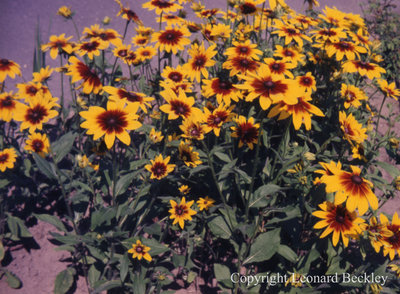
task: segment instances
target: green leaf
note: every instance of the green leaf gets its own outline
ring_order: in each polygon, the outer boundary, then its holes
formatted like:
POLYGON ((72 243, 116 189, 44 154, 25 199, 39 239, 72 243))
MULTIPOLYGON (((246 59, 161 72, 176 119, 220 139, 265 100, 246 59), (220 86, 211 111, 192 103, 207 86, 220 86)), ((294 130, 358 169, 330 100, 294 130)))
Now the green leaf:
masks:
POLYGON ((135 177, 135 173, 129 173, 123 176, 117 181, 115 189, 116 196, 120 195, 126 192, 126 191, 132 182, 135 177))
POLYGON ((212 233, 217 237, 219 237, 223 239, 228 239, 231 237, 232 233, 232 232, 229 227, 225 220, 222 216, 218 216, 216 217, 210 221, 208 225, 212 233))
MULTIPOLYGON (((133 293, 137 293, 142 294, 146 293, 146 287, 145 283, 144 278, 143 276, 136 273, 133 278, 133 293)), ((143 272, 143 267, 142 270, 143 272)))
POLYGON ((67 293, 72 286, 74 282, 74 277, 76 273, 75 269, 73 268, 68 268, 58 274, 55 280, 54 290, 54 294, 63 294, 67 293))
POLYGON ((130 261, 128 256, 126 252, 125 254, 123 254, 120 260, 120 277, 122 282, 124 281, 128 273, 130 261))
POLYGON ((48 161, 37 154, 36 153, 32 153, 32 155, 39 170, 42 173, 50 179, 57 179, 56 172, 55 174, 55 169, 53 164, 48 162, 48 161))
POLYGON ((59 230, 65 232, 67 232, 67 230, 61 220, 55 216, 46 214, 34 214, 35 217, 44 222, 51 224, 57 228, 59 230))
POLYGON ((214 155, 221 160, 227 163, 231 162, 231 160, 227 154, 220 152, 215 152, 214 155))
POLYGON ((218 282, 222 284, 224 287, 232 289, 233 287, 233 283, 231 280, 231 273, 230 269, 226 266, 222 264, 214 264, 214 273, 216 278, 218 282))
POLYGON ((99 286, 95 288, 94 293, 101 293, 101 292, 109 290, 115 288, 120 287, 122 286, 122 282, 119 280, 110 280, 112 281, 107 281, 103 283, 99 286))
POLYGON ((249 202, 249 208, 257 208, 264 207, 269 204, 269 199, 266 197, 277 192, 281 190, 282 188, 277 185, 273 184, 266 184, 257 189, 251 196, 249 202))
POLYGON ((6 281, 9 287, 16 289, 20 288, 22 284, 20 279, 13 273, 7 270, 2 269, 4 272, 6 276, 6 281))
POLYGON ((384 169, 387 173, 394 178, 400 176, 400 170, 395 166, 386 162, 377 161, 375 164, 379 166, 384 169))
POLYGON ((4 259, 5 253, 5 249, 1 240, 0 241, 0 262, 4 259))
POLYGON ((96 267, 94 263, 89 269, 88 274, 89 283, 93 289, 95 287, 95 283, 99 280, 101 274, 99 270, 98 271, 96 267))
POLYGON ((51 149, 52 151, 55 155, 55 162, 58 163, 70 152, 74 143, 75 139, 77 135, 76 133, 69 132, 61 137, 55 142, 51 144, 51 149))
POLYGON ((148 253, 152 256, 154 256, 159 255, 170 250, 168 247, 158 242, 157 240, 153 239, 143 239, 142 241, 144 245, 145 245, 151 248, 150 249, 148 253))
POLYGON ((109 224, 114 217, 115 219, 116 213, 116 208, 110 207, 108 208, 102 208, 99 210, 94 212, 91 217, 91 229, 93 230, 104 223, 109 224))
POLYGON ((9 181, 6 179, 1 179, 0 182, 0 189, 4 188, 5 187, 9 184, 9 181))
POLYGON ((293 263, 295 263, 296 262, 298 257, 296 253, 289 247, 281 244, 281 245, 278 246, 278 251, 277 249, 278 254, 279 254, 286 259, 293 263))
POLYGON ((250 252, 248 256, 243 263, 243 265, 251 263, 259 262, 267 260, 271 258, 277 251, 280 244, 280 228, 264 233, 260 234, 255 240, 251 247, 250 252))
POLYGON ((15 217, 7 213, 7 222, 9 226, 11 233, 15 236, 20 237, 31 238, 32 236, 28 229, 26 227, 23 221, 17 217, 15 217))

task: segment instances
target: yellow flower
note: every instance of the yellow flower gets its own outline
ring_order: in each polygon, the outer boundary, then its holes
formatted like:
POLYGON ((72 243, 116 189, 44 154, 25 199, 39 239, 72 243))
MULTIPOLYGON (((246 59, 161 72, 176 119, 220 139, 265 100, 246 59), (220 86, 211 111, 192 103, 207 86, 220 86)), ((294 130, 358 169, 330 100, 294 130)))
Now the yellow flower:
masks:
POLYGON ((47 82, 50 78, 51 75, 53 71, 53 69, 50 69, 48 65, 46 68, 41 68, 39 72, 34 72, 33 75, 33 80, 31 81, 38 83, 43 83, 47 82))
POLYGON ((361 105, 360 100, 367 100, 368 98, 364 92, 365 91, 363 91, 357 87, 352 85, 342 84, 341 89, 341 94, 344 99, 345 99, 344 105, 347 110, 350 106, 357 108, 361 105))
POLYGON ((156 42, 155 49, 159 49, 160 51, 171 52, 175 54, 179 51, 184 50, 186 45, 190 44, 190 33, 187 28, 183 26, 179 28, 175 28, 169 25, 164 31, 160 31, 153 34, 152 38, 152 42, 156 42))
POLYGON ((348 245, 350 235, 351 236, 357 235, 361 233, 361 229, 359 225, 365 221, 357 216, 356 212, 350 212, 344 207, 340 205, 336 205, 330 202, 325 201, 325 202, 319 205, 320 209, 311 214, 322 219, 314 225, 314 229, 321 229, 326 227, 325 231, 320 235, 321 239, 333 232, 332 242, 334 246, 336 246, 341 235, 344 246, 347 247, 348 245))
POLYGON ((161 142, 164 137, 164 135, 163 137, 161 131, 156 131, 153 127, 152 130, 150 132, 149 137, 151 141, 155 144, 161 142))
POLYGON ((96 172, 99 168, 99 165, 95 165, 91 163, 86 155, 81 156, 83 155, 78 154, 77 156, 76 154, 76 159, 80 168, 84 168, 88 166, 89 166, 95 170, 96 172))
POLYGON ((385 215, 381 214, 380 217, 381 224, 385 225, 386 227, 392 234, 391 236, 384 237, 382 241, 386 243, 386 246, 383 246, 383 252, 384 256, 389 255, 391 261, 392 260, 393 260, 397 252, 398 256, 400 256, 400 219, 398 216, 397 212, 395 212, 392 218, 392 222, 390 223, 388 219, 385 215))
POLYGON ((215 202, 216 201, 212 199, 207 196, 204 198, 200 197, 198 201, 196 202, 199 207, 200 211, 207 210, 211 207, 213 207, 215 202))
POLYGON ((382 73, 386 73, 386 70, 376 64, 368 62, 357 60, 350 60, 346 62, 345 62, 342 67, 343 68, 343 72, 348 73, 353 73, 357 72, 361 75, 363 76, 365 75, 371 80, 375 78, 380 78, 382 73))
POLYGON ((210 67, 214 65, 216 61, 212 59, 217 53, 217 51, 215 51, 216 45, 212 45, 206 49, 205 48, 203 42, 200 46, 195 43, 188 51, 191 58, 183 67, 187 75, 192 81, 197 80, 199 83, 202 75, 203 76, 208 79, 208 72, 207 67, 210 67))
POLYGON ((14 79, 16 75, 21 76, 20 66, 15 62, 11 60, 3 58, 1 59, 0 60, 0 83, 2 83, 8 75, 9 76, 13 79, 14 79))
POLYGON ((149 102, 154 100, 154 98, 148 97, 145 94, 137 92, 129 91, 125 89, 121 88, 118 88, 110 86, 104 86, 103 89, 106 92, 110 94, 109 99, 111 101, 117 102, 118 101, 123 101, 127 103, 128 104, 134 104, 139 105, 140 108, 146 113, 147 113, 147 107, 151 107, 151 104, 149 102))
POLYGON ((169 211, 170 215, 170 219, 174 219, 173 224, 173 225, 177 223, 178 223, 182 230, 183 228, 184 230, 184 223, 186 220, 190 221, 192 220, 192 216, 196 214, 196 211, 192 210, 191 208, 192 204, 193 206, 194 200, 190 201, 186 203, 186 200, 184 196, 179 203, 181 204, 177 204, 174 200, 170 200, 171 207, 172 207, 169 211))
POLYGON ((6 148, 2 150, 0 150, 0 171, 3 172, 8 168, 13 168, 17 157, 15 149, 11 148, 6 148))
POLYGON ((183 119, 182 125, 179 126, 180 128, 184 133, 183 135, 182 133, 182 137, 187 138, 191 140, 203 140, 204 138, 205 131, 205 127, 202 123, 202 120, 199 120, 192 116, 188 118, 184 120, 183 119))
POLYGON ((67 65, 68 69, 67 75, 73 76, 71 82, 74 83, 83 80, 81 87, 83 87, 83 91, 85 94, 89 94, 93 92, 94 94, 98 94, 102 88, 102 85, 100 80, 96 73, 92 70, 85 64, 74 56, 69 57, 69 62, 72 64, 67 65))
POLYGON ((3 121, 9 122, 11 119, 16 109, 16 98, 13 92, 2 92, 4 93, 0 93, 0 120, 5 120, 3 121))
POLYGON ((179 188, 179 192, 180 190, 181 194, 186 195, 190 192, 190 188, 186 185, 181 185, 179 188))
POLYGON ((44 43, 41 47, 42 51, 46 52, 46 51, 50 50, 50 55, 52 59, 56 59, 60 51, 69 54, 73 52, 72 44, 68 41, 73 37, 71 36, 65 39, 65 34, 62 34, 58 36, 54 35, 50 36, 49 43, 45 44, 44 43))
POLYGON ((387 80, 381 79, 380 79, 377 81, 380 88, 385 94, 385 95, 394 99, 397 100, 400 95, 400 90, 396 88, 395 82, 388 84, 387 80))
POLYGON ((131 138, 127 131, 138 129, 141 125, 136 114, 139 106, 136 104, 130 104, 125 107, 125 102, 115 102, 109 101, 107 104, 107 110, 98 106, 92 106, 86 111, 81 111, 79 114, 86 120, 81 125, 82 128, 86 128, 89 135, 94 135, 93 139, 97 140, 105 135, 105 142, 109 150, 114 145, 115 137, 125 144, 130 146, 131 138))
POLYGON ((138 240, 137 239, 136 244, 132 244, 132 248, 128 250, 129 251, 127 252, 132 254, 132 258, 136 258, 139 260, 141 260, 143 258, 148 261, 152 261, 152 258, 148 252, 151 248, 142 244, 140 240, 138 240))
POLYGON ((339 115, 339 121, 341 129, 342 129, 344 138, 347 140, 351 143, 353 141, 359 144, 363 143, 368 137, 366 133, 367 129, 362 127, 362 126, 354 117, 351 113, 347 116, 345 112, 340 110, 339 115))
POLYGON ((26 145, 24 149, 38 154, 43 157, 48 153, 50 148, 50 144, 46 134, 34 133, 31 133, 26 141, 26 145))
POLYGON ((150 160, 152 164, 149 164, 145 165, 145 169, 152 173, 151 174, 150 178, 159 180, 165 177, 174 170, 175 166, 175 164, 169 164, 170 159, 170 155, 164 159, 163 158, 161 154, 159 154, 154 160, 150 160))
POLYGON ((253 144, 258 142, 259 129, 259 124, 255 124, 254 122, 254 118, 252 117, 248 120, 243 116, 239 116, 239 117, 235 119, 235 121, 237 125, 236 127, 231 127, 232 131, 233 131, 231 135, 232 137, 239 138, 239 148, 243 146, 246 143, 251 150, 253 149, 253 144))
POLYGON ((202 114, 201 110, 193 106, 195 102, 193 97, 187 97, 184 91, 180 88, 178 95, 170 88, 167 88, 159 94, 167 101, 167 104, 161 105, 160 110, 168 114, 168 120, 174 120, 180 117, 183 118, 187 118, 193 116, 196 118, 201 118, 202 114))
POLYGON ((193 151, 193 147, 192 147, 184 142, 182 140, 181 142, 178 149, 179 151, 179 158, 189 167, 195 167, 202 163, 202 162, 199 158, 199 153, 193 151))
POLYGON ((67 19, 71 18, 72 16, 72 12, 70 8, 71 7, 63 6, 62 7, 61 6, 57 12, 57 15, 59 15, 67 19))

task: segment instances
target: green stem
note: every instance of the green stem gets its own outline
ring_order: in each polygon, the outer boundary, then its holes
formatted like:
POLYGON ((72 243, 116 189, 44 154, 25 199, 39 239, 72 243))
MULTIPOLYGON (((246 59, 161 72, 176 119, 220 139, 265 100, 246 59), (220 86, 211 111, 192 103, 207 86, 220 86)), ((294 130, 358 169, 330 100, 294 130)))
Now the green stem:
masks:
POLYGON ((78 38, 78 40, 80 40, 80 36, 79 31, 75 22, 73 18, 71 18, 71 20, 73 24, 74 28, 78 38))
MULTIPOLYGON (((63 118, 64 102, 64 74, 62 70, 60 71, 61 77, 61 96, 60 100, 61 112, 61 118, 63 122, 63 118)), ((62 56, 63 55, 59 54, 60 58, 60 67, 64 66, 63 65, 62 56)))
POLYGON ((116 148, 116 144, 114 141, 112 156, 112 178, 113 176, 112 183, 112 205, 115 206, 116 204, 116 185, 118 169, 117 162, 117 155, 116 148))
POLYGON ((376 136, 377 136, 379 124, 381 116, 381 113, 387 97, 387 95, 385 95, 383 99, 378 113, 378 117, 376 125, 375 132, 373 136, 372 141, 374 143, 376 136))
POLYGON ((231 216, 229 212, 227 203, 225 198, 224 195, 223 195, 219 185, 218 182, 211 157, 208 148, 204 142, 205 141, 201 141, 203 147, 206 151, 208 163, 209 167, 210 167, 212 176, 219 195, 223 203, 223 204, 228 216, 230 224, 230 227, 233 228, 233 222, 231 218, 231 216))

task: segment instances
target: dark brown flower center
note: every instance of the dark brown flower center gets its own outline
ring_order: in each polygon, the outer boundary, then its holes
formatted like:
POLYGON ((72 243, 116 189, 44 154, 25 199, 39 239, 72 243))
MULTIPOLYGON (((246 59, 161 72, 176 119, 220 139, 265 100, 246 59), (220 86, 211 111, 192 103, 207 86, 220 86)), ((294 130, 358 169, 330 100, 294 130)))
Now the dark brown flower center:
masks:
POLYGON ((34 152, 38 153, 42 151, 44 147, 44 145, 42 141, 38 139, 34 139, 36 140, 33 140, 32 145, 32 149, 33 147, 34 152))
POLYGON ((190 130, 190 135, 193 137, 199 137, 200 135, 200 131, 196 128, 194 128, 190 130))
POLYGON ((119 50, 118 53, 119 56, 122 57, 126 57, 127 56, 127 52, 129 52, 125 49, 121 50, 119 50))
POLYGON ((249 60, 245 59, 241 59, 240 61, 240 65, 245 68, 249 66, 249 60))
POLYGON ((159 38, 160 43, 162 43, 172 45, 176 45, 180 42, 179 41, 183 35, 181 31, 172 29, 171 30, 167 30, 162 33, 159 38))
POLYGON ((169 104, 171 104, 171 108, 173 112, 177 115, 181 115, 185 117, 189 115, 190 113, 190 106, 178 100, 174 100, 169 104))
POLYGON ((254 13, 257 9, 255 5, 251 3, 245 3, 241 5, 240 4, 240 9, 242 13, 246 15, 246 14, 250 14, 254 13))
POLYGON ((137 248, 135 249, 138 254, 139 252, 139 254, 143 252, 144 251, 142 246, 139 245, 135 247, 137 248))
POLYGON ((6 66, 11 62, 7 59, 1 59, 0 62, 2 65, 2 66, 6 66))
POLYGON ((92 42, 84 43, 82 47, 82 49, 91 52, 89 51, 93 51, 97 49, 99 44, 98 42, 94 41, 92 42))
POLYGON ((267 82, 266 80, 263 84, 265 88, 269 89, 273 89, 275 87, 275 83, 273 81, 269 80, 267 82))
POLYGON ((301 80, 301 84, 306 86, 310 86, 312 83, 312 79, 308 77, 302 77, 301 80))
POLYGON ((281 67, 281 64, 279 63, 275 63, 272 65, 272 69, 276 71, 279 71, 281 67))
POLYGON ((175 82, 179 82, 182 81, 183 77, 182 74, 181 74, 178 72, 173 72, 169 74, 168 77, 170 79, 175 82))
POLYGON ((363 183, 363 179, 358 175, 353 175, 351 178, 352 182, 358 185, 361 185, 363 183))
POLYGON ((128 122, 126 117, 127 115, 126 113, 120 110, 107 110, 99 115, 96 120, 102 129, 104 131, 108 134, 112 133, 114 132, 118 134, 123 132, 126 127, 128 126, 128 122))
POLYGON ((6 96, 5 99, 0 100, 1 109, 2 108, 10 108, 14 106, 14 101, 13 101, 11 96, 6 96))
POLYGON ((172 6, 174 4, 164 0, 154 0, 150 3, 153 5, 162 9, 164 8, 168 8, 172 6))
POLYGON ((28 109, 25 116, 25 120, 30 122, 32 124, 37 124, 41 122, 44 118, 44 117, 48 115, 47 109, 41 105, 36 105, 35 107, 31 108, 28 109))
POLYGON ((297 34, 297 31, 295 29, 291 28, 287 28, 286 31, 289 35, 293 35, 297 34))
POLYGON ((241 46, 240 48, 239 46, 239 51, 244 54, 245 54, 249 52, 249 48, 245 46, 241 46))
POLYGON ((161 177, 164 176, 167 170, 167 166, 162 162, 155 162, 152 167, 151 170, 153 174, 157 177, 161 177))
POLYGON ((37 88, 33 86, 29 86, 28 88, 27 86, 26 92, 32 95, 37 95, 35 94, 39 91, 38 90, 37 88))
POLYGON ((5 153, 4 153, 0 155, 0 164, 5 164, 3 163, 7 162, 8 158, 9 158, 9 154, 5 153))
POLYGON ((220 81, 219 86, 220 88, 224 90, 228 90, 232 88, 232 84, 228 81, 220 81))
POLYGON ((180 205, 177 205, 175 209, 175 214, 179 216, 184 215, 186 210, 184 206, 180 205))
POLYGON ((289 50, 285 50, 283 54, 285 55, 283 56, 292 57, 294 56, 294 53, 293 52, 289 50))
POLYGON ((202 55, 198 55, 200 56, 196 56, 194 61, 193 64, 195 65, 196 69, 200 69, 200 68, 204 67, 204 66, 206 62, 206 57, 202 55))
POLYGON ((237 131, 239 139, 245 143, 250 143, 257 139, 258 135, 258 131, 254 126, 254 125, 248 122, 247 122, 239 125, 237 131))

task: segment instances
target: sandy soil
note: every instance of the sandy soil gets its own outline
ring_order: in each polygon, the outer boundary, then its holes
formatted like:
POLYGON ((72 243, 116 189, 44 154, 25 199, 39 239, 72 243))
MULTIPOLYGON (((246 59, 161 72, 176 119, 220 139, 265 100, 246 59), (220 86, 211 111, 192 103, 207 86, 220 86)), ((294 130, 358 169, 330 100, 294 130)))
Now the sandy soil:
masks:
MULTIPOLYGON (((23 77, 27 80, 31 80, 33 53, 36 25, 40 24, 41 38, 45 43, 51 35, 64 33, 68 36, 73 36, 77 40, 76 32, 71 22, 65 22, 62 18, 57 16, 56 12, 60 6, 65 5, 70 6, 76 13, 74 17, 80 32, 87 26, 100 23, 105 16, 112 17, 111 27, 122 33, 125 22, 115 17, 120 7, 113 0, 71 0, 67 1, 59 0, 0 0, 0 57, 8 58, 17 62, 22 66, 23 77)), ((8 266, 9 270, 14 271, 22 279, 23 287, 18 290, 9 289, 4 281, 0 281, 0 294, 13 294, 52 293, 54 280, 58 272, 66 268, 67 264, 61 261, 69 254, 53 250, 56 246, 49 242, 49 231, 55 231, 53 226, 40 222, 39 224, 29 229, 40 248, 33 249, 29 252, 24 249, 11 251, 13 260, 8 266)), ((343 11, 357 13, 361 12, 359 0, 319 0, 322 9, 325 5, 334 6, 343 11)), ((121 1, 129 6, 139 14, 140 18, 144 20, 147 25, 155 24, 155 17, 153 12, 144 11, 140 7, 144 0, 126 1, 121 1)), ((391 215, 400 208, 400 202, 398 197, 396 200, 386 203, 382 210, 391 215)), ((206 7, 219 7, 225 9, 225 0, 205 0, 206 7)), ((304 7, 302 0, 287 0, 286 2, 298 11, 302 11, 304 7)), ((81 278, 74 293, 81 294, 88 292, 81 278)), ((59 82, 56 78, 51 81, 50 88, 55 89, 53 93, 55 96, 59 95, 59 82)), ((52 67, 59 66, 59 60, 54 61, 47 57, 46 63, 52 67)), ((178 293, 198 293, 192 284, 189 289, 179 291, 178 293)), ((127 40, 133 35, 132 28, 128 31, 127 40)), ((382 159, 387 161, 387 156, 382 153, 382 159)), ((8 90, 14 90, 12 86, 8 84, 8 90)), ((375 104, 379 104, 380 98, 377 98, 375 104)), ((400 129, 397 125, 398 136, 400 134, 400 129)), ((21 77, 17 82, 24 82, 21 77)), ((398 103, 395 108, 398 114, 398 103)))

